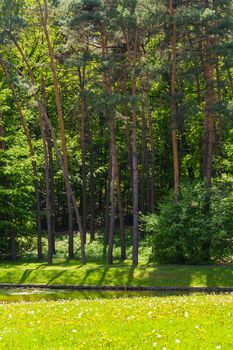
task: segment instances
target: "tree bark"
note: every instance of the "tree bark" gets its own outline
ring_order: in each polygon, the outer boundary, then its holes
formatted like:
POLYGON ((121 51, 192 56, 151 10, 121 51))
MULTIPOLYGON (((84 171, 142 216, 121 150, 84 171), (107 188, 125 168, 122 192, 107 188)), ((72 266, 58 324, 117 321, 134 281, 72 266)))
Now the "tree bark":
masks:
POLYGON ((171 79, 171 99, 172 121, 172 138, 173 158, 174 180, 174 184, 175 200, 178 201, 179 187, 180 178, 179 171, 179 158, 178 154, 177 131, 177 113, 176 92, 176 88, 177 66, 177 29, 175 13, 173 6, 173 0, 169 0, 169 10, 173 20, 172 27, 172 56, 171 79))
MULTIPOLYGON (((136 103, 137 102, 133 101, 132 106, 132 155, 133 177, 133 240, 132 261, 134 266, 138 266, 138 169, 137 146, 137 108, 136 103)), ((135 100, 137 91, 136 86, 136 78, 134 70, 133 69, 132 80, 132 96, 135 100)))
POLYGON ((79 229, 81 242, 81 253, 82 263, 85 264, 86 262, 85 248, 85 244, 82 230, 82 226, 78 208, 75 197, 74 193, 70 184, 69 178, 64 164, 63 155, 60 150, 57 141, 56 135, 54 129, 42 104, 38 95, 37 90, 35 79, 30 65, 28 60, 24 52, 18 43, 12 35, 11 38, 14 43, 27 67, 31 83, 31 85, 35 101, 36 101, 38 108, 42 114, 49 128, 59 163, 60 167, 62 171, 63 178, 65 183, 66 191, 71 198, 73 204, 76 217, 79 229))
MULTIPOLYGON (((206 25, 205 40, 206 38, 205 45, 205 63, 204 67, 205 87, 205 112, 204 135, 204 140, 203 175, 204 179, 209 186, 211 184, 212 172, 212 159, 213 155, 214 135, 215 130, 214 129, 214 117, 213 106, 215 102, 214 81, 214 57, 213 52, 212 41, 209 34, 208 24, 206 25)), ((209 5, 209 0, 206 0, 205 2, 207 9, 209 5)))
POLYGON ((141 118, 141 142, 142 148, 141 147, 142 158, 142 164, 141 185, 141 209, 142 213, 144 213, 148 210, 150 205, 149 192, 150 191, 149 186, 149 177, 148 164, 147 143, 147 126, 145 114, 145 110, 144 101, 142 101, 141 118))
POLYGON ((89 153, 89 157, 90 177, 90 239, 92 242, 95 238, 95 193, 94 174, 94 164, 93 147, 92 132, 90 120, 90 115, 88 110, 87 113, 87 121, 88 135, 89 153))
POLYGON ((85 125, 86 109, 84 93, 85 75, 85 67, 82 68, 78 67, 79 82, 80 86, 81 104, 81 126, 80 139, 81 147, 82 169, 82 213, 83 231, 85 242, 86 242, 87 220, 87 188, 86 190, 87 185, 86 176, 86 146, 85 125))
MULTIPOLYGON (((40 9, 43 28, 46 39, 50 61, 51 70, 53 79, 54 92, 55 96, 57 112, 59 122, 59 126, 62 144, 63 157, 64 161, 64 168, 67 177, 69 177, 68 168, 68 157, 66 141, 65 136, 65 132, 63 116, 61 104, 60 92, 58 79, 56 71, 56 67, 53 49, 51 43, 49 30, 48 25, 48 7, 47 0, 43 0, 43 5, 44 3, 43 9, 41 5, 40 0, 37 0, 40 9)), ((69 247, 69 257, 70 259, 74 257, 73 244, 73 214, 71 198, 69 193, 67 193, 68 217, 68 225, 69 247)))
POLYGON ((151 156, 151 168, 150 187, 150 210, 153 214, 155 207, 154 209, 155 205, 155 149, 154 134, 153 130, 152 113, 151 108, 152 107, 148 106, 148 116, 149 130, 150 138, 151 156))
MULTIPOLYGON (((53 156, 52 149, 51 134, 48 127, 45 122, 45 133, 47 148, 48 153, 49 171, 49 186, 50 206, 50 216, 51 224, 50 222, 51 230, 51 241, 53 254, 56 254, 55 239, 55 208, 54 187, 53 166, 53 156)), ((43 75, 42 74, 41 84, 42 88, 43 104, 46 111, 48 114, 47 107, 46 84, 45 80, 43 75)))
MULTIPOLYGON (((109 120, 110 142, 110 151, 111 171, 110 194, 110 205, 111 209, 110 214, 110 220, 108 248, 108 263, 111 264, 113 263, 113 242, 114 238, 115 218, 116 214, 115 201, 115 193, 117 193, 118 201, 119 216, 120 226, 121 248, 121 258, 125 259, 126 255, 125 250, 125 238, 124 217, 122 200, 120 184, 119 173, 119 166, 117 158, 117 150, 115 136, 115 111, 109 110, 109 120)), ((112 90, 111 81, 110 70, 103 75, 103 83, 105 91, 109 96, 110 99, 112 96, 112 90)), ((102 38, 102 54, 104 58, 108 58, 108 52, 107 35, 104 27, 101 28, 102 38)))

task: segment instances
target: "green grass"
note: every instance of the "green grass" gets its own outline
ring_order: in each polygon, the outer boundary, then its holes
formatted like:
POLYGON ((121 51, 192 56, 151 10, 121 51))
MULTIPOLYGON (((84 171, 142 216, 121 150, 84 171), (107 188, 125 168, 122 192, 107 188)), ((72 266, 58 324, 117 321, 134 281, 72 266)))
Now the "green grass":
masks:
POLYGON ((83 266, 75 261, 67 262, 59 260, 55 262, 53 266, 48 266, 47 263, 32 263, 24 262, 16 264, 4 262, 0 264, 0 283, 30 283, 59 284, 90 285, 114 285, 149 286, 207 286, 211 287, 216 286, 220 287, 233 286, 233 266, 226 267, 222 266, 189 266, 167 265, 163 266, 149 265, 140 265, 136 268, 134 268, 126 262, 123 264, 116 264, 112 266, 90 263, 83 266))
POLYGON ((178 296, 147 298, 117 299, 59 301, 53 302, 40 302, 8 304, 0 304, 0 349, 20 350, 67 349, 112 349, 116 350, 167 349, 183 350, 206 349, 233 349, 233 295, 193 295, 191 296, 178 296))
MULTIPOLYGON (((56 244, 57 252, 52 266, 48 266, 46 262, 37 263, 34 254, 17 263, 5 262, 0 262, 0 283, 29 283, 89 285, 114 285, 149 286, 195 286, 224 287, 233 286, 233 266, 216 266, 212 265, 208 266, 169 265, 159 266, 150 262, 151 246, 150 238, 146 237, 140 244, 139 251, 139 266, 135 269, 131 264, 131 245, 129 239, 127 242, 127 253, 128 259, 124 263, 120 262, 119 257, 120 253, 119 242, 116 242, 116 247, 114 250, 114 265, 108 266, 103 258, 103 246, 100 238, 91 243, 88 243, 86 249, 88 262, 86 265, 82 265, 79 260, 67 261, 66 257, 67 251, 67 239, 59 239, 56 244)), ((80 256, 80 244, 76 236, 75 243, 76 257, 80 256)))

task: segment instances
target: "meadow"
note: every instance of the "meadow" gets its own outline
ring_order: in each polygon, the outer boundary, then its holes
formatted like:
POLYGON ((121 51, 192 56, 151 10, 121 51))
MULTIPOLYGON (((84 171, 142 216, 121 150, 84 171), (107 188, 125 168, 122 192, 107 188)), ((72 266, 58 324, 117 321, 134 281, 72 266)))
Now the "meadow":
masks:
MULTIPOLYGON (((0 350, 6 349, 13 350, 79 350, 98 349, 129 350, 158 349, 162 350, 197 349, 233 349, 233 294, 208 295, 202 294, 178 295, 173 294, 166 295, 146 296, 142 293, 132 297, 130 293, 128 298, 124 295, 119 298, 113 291, 110 298, 104 295, 85 292, 78 299, 74 293, 69 294, 72 299, 67 300, 61 292, 56 292, 58 296, 46 295, 43 300, 39 295, 34 298, 24 298, 30 302, 20 301, 18 295, 7 297, 2 293, 0 300, 0 350)), ((115 250, 115 261, 113 265, 109 265, 105 262, 100 242, 96 241, 89 244, 88 249, 88 261, 87 265, 82 265, 79 259, 68 261, 64 253, 67 242, 60 239, 57 243, 57 253, 54 258, 53 265, 49 266, 46 261, 37 262, 34 255, 25 256, 16 263, 6 261, 0 262, 0 283, 41 284, 78 285, 147 286, 173 286, 225 287, 233 285, 233 265, 216 265, 202 266, 180 265, 159 265, 150 261, 150 242, 140 246, 140 258, 138 267, 132 267, 129 254, 129 259, 123 262, 119 260, 118 249, 115 250)), ((78 257, 78 241, 76 241, 77 250, 76 255, 78 257)))
POLYGON ((0 349, 37 350, 99 349, 129 350, 154 349, 166 350, 173 349, 177 350, 182 349, 186 350, 190 349, 233 349, 233 295, 191 295, 189 296, 169 296, 149 298, 145 297, 116 299, 95 299, 89 300, 79 299, 67 301, 63 300, 26 303, 18 303, 0 304, 0 349))
MULTIPOLYGON (((201 265, 160 265, 150 261, 151 251, 151 244, 150 237, 145 237, 143 242, 140 242, 139 251, 139 266, 133 267, 131 263, 131 247, 127 240, 127 255, 128 259, 123 262, 119 259, 120 255, 119 242, 116 242, 116 246, 114 249, 114 265, 107 264, 103 254, 102 241, 99 237, 93 242, 88 243, 87 248, 87 253, 88 263, 84 266, 79 259, 79 254, 80 244, 79 239, 76 235, 75 240, 75 247, 76 259, 72 260, 68 260, 66 255, 67 249, 67 241, 66 237, 57 237, 56 244, 56 254, 53 260, 53 265, 49 266, 45 260, 38 262, 36 258, 36 251, 29 251, 27 255, 22 256, 17 262, 5 261, 0 261, 0 283, 16 283, 25 284, 32 283, 36 284, 83 285, 102 286, 106 285, 113 286, 163 286, 167 287, 171 286, 184 287, 226 287, 233 286, 233 267, 231 264, 225 265, 224 264, 200 266, 201 265)), ((46 242, 44 239, 44 246, 46 242)), ((46 245, 44 249, 46 252, 46 245)))

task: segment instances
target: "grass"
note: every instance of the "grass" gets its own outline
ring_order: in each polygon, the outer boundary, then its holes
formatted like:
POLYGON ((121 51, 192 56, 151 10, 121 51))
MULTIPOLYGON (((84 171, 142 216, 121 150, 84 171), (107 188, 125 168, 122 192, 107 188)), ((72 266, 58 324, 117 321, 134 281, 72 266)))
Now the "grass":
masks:
POLYGON ((75 261, 68 262, 60 260, 55 262, 53 266, 48 266, 47 263, 32 263, 24 262, 16 264, 4 262, 0 264, 0 283, 20 283, 25 284, 29 283, 46 284, 56 284, 93 285, 114 285, 149 286, 197 286, 222 287, 233 286, 233 267, 215 266, 184 266, 168 265, 164 266, 148 265, 140 265, 136 268, 134 268, 126 262, 123 264, 116 264, 112 266, 90 263, 83 266, 75 261))
MULTIPOLYGON (((67 239, 59 239, 56 244, 57 248, 57 252, 52 266, 48 266, 46 262, 38 263, 33 255, 16 263, 8 262, 0 262, 0 283, 21 283, 54 284, 95 285, 118 285, 141 286, 177 286, 224 287, 233 286, 233 265, 224 266, 218 265, 200 266, 178 265, 166 265, 160 266, 150 262, 151 244, 148 237, 140 244, 139 255, 139 266, 136 268, 132 267, 130 258, 131 250, 130 242, 128 242, 127 255, 129 259, 122 263, 119 259, 120 252, 119 243, 114 251, 115 256, 114 265, 107 265, 103 257, 103 252, 102 243, 100 239, 86 245, 88 264, 82 265, 79 260, 68 261, 66 258, 67 246, 67 239)), ((79 256, 79 243, 76 237, 75 242, 76 256, 79 256)))
MULTIPOLYGON (((75 293, 72 294, 73 300, 65 300, 62 292, 57 292, 60 300, 41 300, 33 297, 25 300, 34 300, 29 302, 14 302, 21 299, 16 296, 10 296, 2 295, 0 303, 0 350, 6 349, 13 350, 68 350, 88 349, 139 350, 149 349, 178 350, 233 349, 233 294, 211 295, 196 294, 179 296, 175 295, 148 297, 138 296, 130 298, 92 299, 85 299, 85 292, 80 300, 75 293)), ((38 263, 33 255, 23 259, 16 263, 8 262, 0 262, 0 283, 29 283, 91 285, 123 285, 146 286, 199 286, 220 287, 233 286, 233 266, 187 266, 169 265, 159 266, 149 260, 151 249, 149 239, 140 245, 139 264, 137 268, 132 267, 130 257, 130 244, 127 248, 129 261, 119 262, 119 244, 114 252, 115 256, 114 265, 110 266, 104 262, 101 240, 99 240, 87 245, 88 264, 82 265, 79 260, 68 261, 66 257, 67 243, 64 239, 57 242, 57 252, 52 266, 48 266, 45 261, 38 263)), ((79 256, 79 245, 76 239, 76 255, 79 256)))
POLYGON ((147 298, 78 300, 68 301, 20 303, 12 304, 0 304, 0 349, 21 350, 52 349, 56 350, 101 349, 127 350, 146 349, 173 349, 177 350, 182 349, 186 350, 190 349, 233 349, 233 295, 194 295, 192 296, 176 296, 147 298))

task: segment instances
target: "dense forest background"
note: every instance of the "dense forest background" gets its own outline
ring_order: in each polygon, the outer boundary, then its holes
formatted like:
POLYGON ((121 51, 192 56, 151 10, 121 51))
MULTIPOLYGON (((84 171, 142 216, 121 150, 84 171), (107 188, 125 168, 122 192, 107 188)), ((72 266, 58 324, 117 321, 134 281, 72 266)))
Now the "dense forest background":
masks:
POLYGON ((81 260, 86 263, 85 248, 89 241, 95 240, 97 232, 101 231, 107 261, 112 264, 115 239, 119 237, 122 261, 126 258, 126 227, 132 227, 128 238, 132 245, 132 263, 138 265, 138 242, 151 233, 156 259, 166 257, 168 261, 182 261, 201 262, 233 255, 232 195, 233 151, 233 54, 233 0, 113 0, 0 0, 0 257, 16 260, 36 239, 39 260, 43 258, 42 240, 46 233, 48 241, 48 262, 52 264, 52 257, 56 250, 54 237, 60 232, 68 233, 69 259, 74 257, 74 232, 79 231, 81 260))

